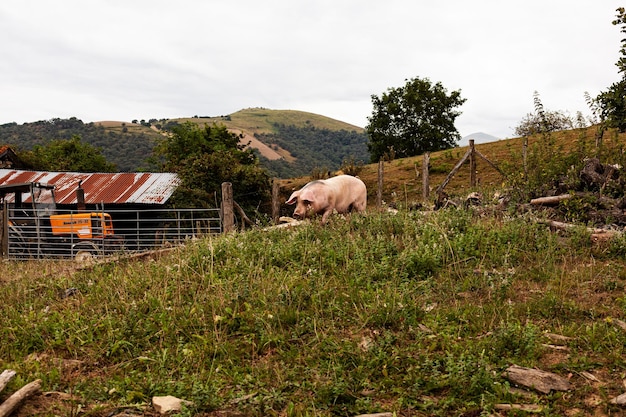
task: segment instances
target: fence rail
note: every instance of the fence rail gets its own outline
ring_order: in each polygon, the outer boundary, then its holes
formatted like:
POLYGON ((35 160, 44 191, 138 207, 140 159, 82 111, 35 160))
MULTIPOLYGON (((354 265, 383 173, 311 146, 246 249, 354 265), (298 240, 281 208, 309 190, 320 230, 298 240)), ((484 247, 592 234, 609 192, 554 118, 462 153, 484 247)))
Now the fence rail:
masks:
MULTIPOLYGON (((105 211, 112 217, 113 235, 108 235, 100 221, 101 217, 97 217, 98 221, 92 220, 90 225, 85 224, 84 228, 76 233, 65 233, 58 224, 53 227, 49 217, 30 216, 26 213, 10 213, 8 217, 8 246, 5 258, 11 259, 74 258, 82 256, 100 256, 118 253, 143 251, 171 246, 197 237, 222 233, 222 221, 219 209, 184 209, 170 210, 162 209, 140 210, 110 210, 105 211)), ((58 211, 54 214, 66 214, 65 223, 72 224, 81 212, 75 211, 58 211)))

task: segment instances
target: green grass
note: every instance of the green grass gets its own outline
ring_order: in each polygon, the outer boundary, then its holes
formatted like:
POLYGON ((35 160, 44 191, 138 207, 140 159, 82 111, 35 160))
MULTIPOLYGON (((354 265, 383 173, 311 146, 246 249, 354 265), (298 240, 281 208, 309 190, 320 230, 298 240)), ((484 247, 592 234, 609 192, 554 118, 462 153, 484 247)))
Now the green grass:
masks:
POLYGON ((16 369, 19 376, 9 387, 10 391, 37 377, 43 379, 43 390, 73 393, 88 415, 105 415, 116 407, 148 403, 154 395, 173 395, 194 402, 183 413, 190 416, 220 410, 259 416, 344 416, 389 411, 402 415, 488 415, 498 403, 535 403, 543 406, 543 415, 564 415, 566 410, 578 409, 581 415, 620 412, 605 401, 624 392, 626 333, 611 321, 625 316, 623 238, 604 246, 591 246, 583 232, 560 236, 527 218, 504 215, 497 219, 480 217, 471 211, 453 209, 432 213, 414 212, 333 218, 327 226, 314 223, 288 229, 258 230, 201 240, 156 261, 128 261, 75 271, 62 264, 4 264, 2 276, 14 276, 1 284, 0 368, 16 369), (574 393, 530 394, 529 398, 511 390, 502 373, 511 364, 539 368, 571 378, 574 393), (546 332, 571 337, 567 352, 547 348, 546 332), (580 375, 584 371, 597 374, 604 384, 594 387, 580 375), (593 394, 604 399, 598 406, 584 400, 593 394), (63 298, 66 288, 77 288, 77 294, 63 298))

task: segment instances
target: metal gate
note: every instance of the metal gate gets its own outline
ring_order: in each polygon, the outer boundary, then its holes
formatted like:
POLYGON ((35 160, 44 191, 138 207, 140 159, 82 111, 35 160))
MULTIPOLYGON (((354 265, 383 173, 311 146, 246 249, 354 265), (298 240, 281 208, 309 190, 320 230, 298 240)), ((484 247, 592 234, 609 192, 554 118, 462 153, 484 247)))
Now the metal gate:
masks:
MULTIPOLYGON (((192 239, 212 234, 222 233, 221 213, 219 209, 187 209, 113 210, 106 209, 106 213, 110 214, 113 225, 114 236, 105 236, 101 233, 102 238, 97 238, 99 226, 95 223, 91 226, 89 237, 72 234, 61 234, 45 219, 32 217, 24 213, 4 211, 8 218, 2 231, 9 236, 4 240, 6 247, 3 254, 5 259, 72 259, 82 256, 103 256, 151 250, 176 245, 192 239)), ((57 211, 57 214, 67 214, 66 220, 71 223, 75 215, 78 220, 79 211, 57 211)))

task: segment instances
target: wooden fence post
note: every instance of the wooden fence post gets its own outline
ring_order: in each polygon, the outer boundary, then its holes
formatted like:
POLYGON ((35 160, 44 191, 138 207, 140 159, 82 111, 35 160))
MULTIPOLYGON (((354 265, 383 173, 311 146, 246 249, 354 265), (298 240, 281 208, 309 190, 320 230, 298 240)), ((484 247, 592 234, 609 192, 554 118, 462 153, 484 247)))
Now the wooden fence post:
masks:
POLYGON ((384 161, 380 160, 378 166, 378 181, 377 198, 376 203, 379 210, 382 206, 382 199, 383 187, 384 165, 384 161))
POLYGON ((3 202, 2 213, 2 219, 1 242, 1 246, 0 250, 1 254, 4 258, 8 257, 8 247, 9 241, 8 237, 9 233, 8 220, 8 204, 5 198, 3 202))
POLYGON ((280 214, 279 188, 278 178, 274 178, 272 182, 272 217, 274 224, 277 224, 279 220, 280 214))
POLYGON ((222 210, 223 232, 226 233, 230 232, 234 230, 234 203, 233 194, 232 183, 228 182, 224 182, 221 186, 222 190, 222 210))
POLYGON ((528 139, 529 138, 525 136, 523 140, 523 149, 522 151, 523 163, 524 179, 526 180, 528 179, 527 160, 528 139))
POLYGON ((476 157, 475 150, 474 139, 470 139, 469 141, 470 155, 469 153, 470 175, 470 187, 475 187, 477 183, 476 176, 476 157))
POLYGON ((423 178, 422 182, 423 188, 423 202, 427 202, 430 196, 429 173, 430 157, 430 153, 426 152, 423 156, 422 176, 423 178))

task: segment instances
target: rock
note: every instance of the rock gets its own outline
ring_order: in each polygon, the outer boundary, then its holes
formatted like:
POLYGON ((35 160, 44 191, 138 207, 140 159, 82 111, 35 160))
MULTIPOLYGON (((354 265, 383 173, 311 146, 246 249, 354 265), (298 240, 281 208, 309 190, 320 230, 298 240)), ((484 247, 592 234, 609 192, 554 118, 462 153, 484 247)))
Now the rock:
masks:
POLYGON ((610 403, 613 404, 622 405, 626 405, 626 393, 624 393, 610 400, 610 403))
POLYGON ((552 390, 559 391, 568 391, 571 387, 571 386, 568 380, 556 374, 536 369, 526 368, 515 365, 513 365, 505 371, 505 377, 517 384, 534 389, 540 392, 547 394, 552 390))
POLYGON ((163 414, 167 414, 171 412, 178 412, 182 410, 182 406, 183 404, 187 405, 192 403, 172 396, 156 396, 152 398, 152 403, 154 408, 158 413, 163 414))

